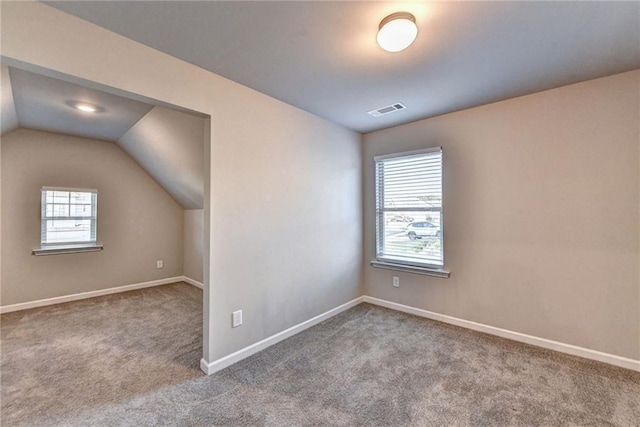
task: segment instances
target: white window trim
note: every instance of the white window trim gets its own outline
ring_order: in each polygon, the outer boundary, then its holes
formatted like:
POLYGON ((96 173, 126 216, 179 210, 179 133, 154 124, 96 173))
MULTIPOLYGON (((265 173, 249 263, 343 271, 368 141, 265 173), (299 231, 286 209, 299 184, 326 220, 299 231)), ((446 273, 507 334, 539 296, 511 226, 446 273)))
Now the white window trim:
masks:
MULTIPOLYGON (((375 213, 375 229, 376 259, 370 262, 371 267, 395 270, 444 278, 450 278, 450 271, 444 269, 444 266, 437 265, 421 262, 415 262, 405 259, 395 259, 392 257, 385 257, 380 255, 380 236, 378 232, 380 226, 379 222, 380 220, 379 209, 376 200, 375 213)), ((419 156, 424 154, 438 151, 442 152, 442 147, 439 146, 430 148, 397 153, 374 156, 374 164, 376 180, 375 185, 377 194, 377 170, 376 163, 381 160, 403 157, 408 158, 414 156, 419 156)), ((440 212, 440 226, 444 237, 444 206, 438 208, 412 208, 418 211, 436 211, 440 212)), ((442 242, 442 252, 444 256, 444 242, 442 242)), ((384 210, 389 212, 389 209, 384 210)))
MULTIPOLYGON (((46 206, 45 191, 81 192, 90 193, 96 197, 98 193, 97 189, 79 188, 42 186, 41 191, 41 216, 40 220, 41 228, 41 237, 40 248, 32 250, 32 255, 40 256, 45 255, 67 254, 76 253, 103 251, 103 245, 97 243, 97 200, 93 201, 95 212, 89 219, 91 220, 92 235, 95 236, 95 240, 91 241, 68 242, 62 243, 45 243, 42 238, 46 232, 46 220, 51 218, 46 217, 46 206)), ((79 219, 86 220, 88 217, 66 217, 63 219, 79 219)))
POLYGON ((395 263, 384 261, 370 261, 370 266, 377 268, 387 269, 412 273, 425 275, 430 276, 444 278, 449 278, 451 273, 447 270, 438 268, 420 267, 413 265, 395 263))
POLYGON ((76 253, 91 252, 103 251, 103 245, 99 244, 85 244, 87 245, 59 246, 51 246, 43 247, 39 249, 32 250, 32 255, 39 256, 76 253))

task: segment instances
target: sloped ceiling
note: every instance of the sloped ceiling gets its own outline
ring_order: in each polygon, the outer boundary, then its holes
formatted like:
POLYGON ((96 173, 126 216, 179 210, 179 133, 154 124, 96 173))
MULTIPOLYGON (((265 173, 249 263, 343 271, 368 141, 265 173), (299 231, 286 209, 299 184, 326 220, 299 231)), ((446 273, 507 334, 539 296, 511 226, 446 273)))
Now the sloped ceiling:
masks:
POLYGON ((46 1, 49 5, 318 115, 357 131, 368 132, 436 115, 640 68, 640 2, 594 1, 308 1, 46 1), (375 44, 378 25, 385 16, 402 10, 414 13, 419 29, 418 38, 407 50, 396 53, 385 52, 375 44), (376 118, 369 116, 368 111, 398 102, 404 103, 407 109, 376 118))
POLYGON ((204 182, 203 166, 204 152, 203 148, 204 134, 204 120, 198 117, 160 107, 155 107, 123 136, 118 140, 118 144, 132 157, 186 209, 203 209, 204 182))
POLYGON ((103 140, 116 141, 153 108, 151 105, 49 77, 14 68, 9 68, 16 111, 20 125, 23 127, 103 140), (98 113, 85 113, 66 104, 72 101, 81 101, 102 107, 105 111, 98 113))
POLYGON ((0 135, 18 128, 18 120, 14 103, 9 71, 8 67, 2 65, 1 70, 1 113, 0 120, 1 120, 0 135))
POLYGON ((128 154, 185 209, 202 209, 203 203, 204 118, 146 103, 3 65, 2 70, 2 133, 21 127, 115 142, 128 154), (95 114, 82 112, 69 106, 68 101, 81 101, 102 107, 105 111, 95 114))

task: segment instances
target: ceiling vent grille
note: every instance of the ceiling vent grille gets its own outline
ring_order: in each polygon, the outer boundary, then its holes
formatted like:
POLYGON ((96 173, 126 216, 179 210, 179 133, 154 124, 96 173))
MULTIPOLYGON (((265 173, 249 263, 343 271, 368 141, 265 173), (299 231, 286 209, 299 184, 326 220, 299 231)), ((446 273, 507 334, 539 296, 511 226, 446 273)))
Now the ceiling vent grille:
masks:
POLYGON ((367 112, 370 115, 374 117, 378 117, 398 111, 406 108, 406 106, 401 103, 396 103, 367 112))

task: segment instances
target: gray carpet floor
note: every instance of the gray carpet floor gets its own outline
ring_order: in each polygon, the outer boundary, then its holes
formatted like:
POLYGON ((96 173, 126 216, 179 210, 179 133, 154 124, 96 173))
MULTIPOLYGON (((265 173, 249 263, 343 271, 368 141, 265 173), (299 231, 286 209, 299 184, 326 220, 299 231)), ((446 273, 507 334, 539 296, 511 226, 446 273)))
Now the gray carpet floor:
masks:
POLYGON ((557 353, 365 304, 362 304, 207 378, 197 367, 201 356, 202 293, 197 288, 181 283, 71 303, 1 315, 1 425, 104 425, 113 426, 176 425, 193 426, 218 425, 295 426, 299 425, 372 426, 469 426, 640 425, 640 373, 557 353))

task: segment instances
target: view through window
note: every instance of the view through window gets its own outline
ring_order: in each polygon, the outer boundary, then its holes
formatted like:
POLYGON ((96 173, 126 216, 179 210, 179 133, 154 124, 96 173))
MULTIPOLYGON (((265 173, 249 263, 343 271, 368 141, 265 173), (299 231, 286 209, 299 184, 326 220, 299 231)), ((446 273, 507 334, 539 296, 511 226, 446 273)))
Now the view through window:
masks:
POLYGON ((426 267, 442 268, 444 264, 443 255, 442 190, 442 148, 438 148, 375 157, 376 187, 376 226, 377 260, 426 267))
POLYGON ((97 234, 96 226, 97 218, 97 190, 52 188, 46 187, 42 189, 42 204, 41 247, 60 246, 88 245, 96 244, 97 234))

